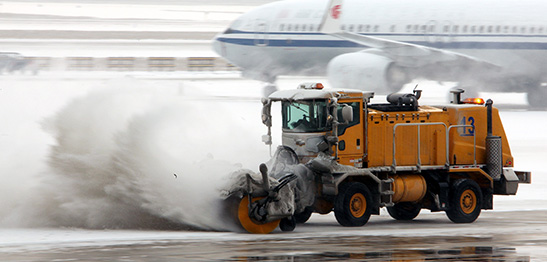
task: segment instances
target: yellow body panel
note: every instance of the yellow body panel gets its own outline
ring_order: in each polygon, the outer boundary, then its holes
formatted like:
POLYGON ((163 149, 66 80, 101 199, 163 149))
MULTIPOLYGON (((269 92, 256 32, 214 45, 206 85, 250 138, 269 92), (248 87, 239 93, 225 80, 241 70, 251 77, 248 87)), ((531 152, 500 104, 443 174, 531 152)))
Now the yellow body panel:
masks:
MULTIPOLYGON (((395 158, 397 166, 416 166, 418 162, 418 127, 411 124, 437 124, 420 126, 420 166, 444 166, 447 162, 447 145, 449 165, 470 165, 477 164, 486 164, 485 143, 487 128, 487 116, 486 107, 479 105, 451 105, 442 107, 422 106, 417 111, 384 112, 368 108, 368 114, 361 114, 361 123, 346 129, 346 132, 339 137, 339 141, 345 141, 345 150, 339 150, 339 163, 359 167, 374 167, 393 166, 393 140, 395 131, 395 158), (448 128, 455 125, 471 125, 475 127, 458 127, 448 128), (473 134, 476 134, 476 150, 474 153, 474 141, 473 134), (449 131, 449 141, 446 143, 446 135, 449 131), (357 146, 358 142, 362 146, 357 146), (397 124, 403 124, 396 127, 397 124)), ((502 136, 503 163, 505 167, 513 167, 513 161, 508 142, 499 115, 498 110, 493 108, 493 136, 502 136)), ((348 101, 354 101, 351 97, 348 101)), ((346 102, 345 99, 338 102, 346 102)))

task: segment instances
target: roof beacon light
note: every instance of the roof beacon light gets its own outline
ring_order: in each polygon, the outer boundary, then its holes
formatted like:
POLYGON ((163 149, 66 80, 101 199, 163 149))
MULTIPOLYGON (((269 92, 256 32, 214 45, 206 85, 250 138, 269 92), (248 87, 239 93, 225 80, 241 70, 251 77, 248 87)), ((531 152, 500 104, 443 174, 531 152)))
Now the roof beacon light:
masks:
POLYGON ((485 103, 484 99, 480 98, 467 98, 462 101, 463 104, 474 104, 481 105, 485 104, 485 103))
POLYGON ((314 89, 321 90, 325 87, 321 84, 323 83, 302 83, 304 84, 300 84, 299 87, 301 89, 314 89))

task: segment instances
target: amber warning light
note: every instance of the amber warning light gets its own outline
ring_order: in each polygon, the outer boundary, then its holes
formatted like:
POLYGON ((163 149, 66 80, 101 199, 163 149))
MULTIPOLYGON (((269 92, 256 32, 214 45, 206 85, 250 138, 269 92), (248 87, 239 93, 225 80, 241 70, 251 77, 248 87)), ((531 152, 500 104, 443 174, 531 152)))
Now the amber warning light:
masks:
POLYGON ((475 104, 480 105, 485 104, 485 103, 484 99, 480 98, 467 98, 462 101, 463 104, 475 104))

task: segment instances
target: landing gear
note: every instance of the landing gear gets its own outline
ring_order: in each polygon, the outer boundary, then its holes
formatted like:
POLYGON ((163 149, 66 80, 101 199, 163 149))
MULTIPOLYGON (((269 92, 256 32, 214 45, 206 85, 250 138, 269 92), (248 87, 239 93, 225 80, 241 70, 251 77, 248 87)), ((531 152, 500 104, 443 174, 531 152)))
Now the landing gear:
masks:
POLYGON ((475 181, 468 179, 459 179, 452 184, 450 192, 450 202, 449 209, 445 212, 450 220, 455 223, 470 223, 475 221, 481 213, 482 201, 482 193, 480 188, 475 181))
POLYGON ((539 107, 543 108, 547 107, 547 85, 538 83, 536 87, 528 89, 527 98, 528 96, 528 102, 531 107, 539 107))
POLYGON ((340 186, 339 193, 336 197, 335 200, 334 210, 336 219, 340 225, 350 227, 356 227, 365 225, 368 221, 371 215, 372 207, 372 200, 370 191, 367 186, 362 183, 356 182, 352 182, 340 186))

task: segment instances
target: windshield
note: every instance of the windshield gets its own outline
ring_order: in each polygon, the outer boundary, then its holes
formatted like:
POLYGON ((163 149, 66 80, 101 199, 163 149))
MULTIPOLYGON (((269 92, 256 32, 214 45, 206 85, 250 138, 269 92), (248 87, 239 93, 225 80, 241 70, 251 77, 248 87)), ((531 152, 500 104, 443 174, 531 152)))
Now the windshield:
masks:
POLYGON ((326 100, 310 100, 306 101, 291 102, 285 101, 282 103, 283 125, 283 129, 295 132, 324 132, 329 130, 327 123, 327 104, 326 100))

